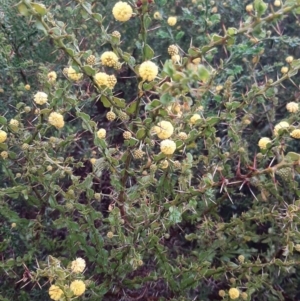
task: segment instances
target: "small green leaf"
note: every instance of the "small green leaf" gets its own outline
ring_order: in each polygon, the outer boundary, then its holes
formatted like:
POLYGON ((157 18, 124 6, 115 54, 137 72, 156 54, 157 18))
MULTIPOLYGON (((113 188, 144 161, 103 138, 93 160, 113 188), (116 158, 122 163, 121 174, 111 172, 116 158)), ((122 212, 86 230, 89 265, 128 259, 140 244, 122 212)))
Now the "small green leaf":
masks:
POLYGON ((96 74, 96 70, 91 67, 92 66, 86 65, 82 67, 82 68, 88 76, 94 76, 96 74))
POLYGON ((210 77, 210 73, 208 69, 206 69, 201 63, 198 67, 198 74, 201 81, 206 82, 208 81, 210 77))
POLYGON ((126 110, 127 113, 130 114, 134 114, 136 111, 138 103, 137 101, 133 101, 128 107, 126 110))
POLYGON ((17 3, 17 8, 20 14, 24 16, 28 16, 30 14, 28 9, 26 5, 21 2, 18 4, 17 3))
POLYGON ((40 3, 31 3, 31 4, 36 12, 40 15, 43 16, 47 14, 47 9, 45 5, 40 3))
POLYGON ((152 48, 147 44, 146 44, 144 48, 144 56, 146 60, 151 60, 153 58, 154 54, 154 52, 152 48))
POLYGON ((93 18, 100 22, 102 22, 102 18, 103 19, 101 14, 97 13, 93 13, 92 16, 93 18))
POLYGON ((5 125, 7 124, 7 119, 5 117, 1 116, 0 117, 0 124, 5 125))
POLYGON ((137 139, 141 140, 146 136, 146 132, 145 129, 139 129, 136 134, 137 139))
POLYGON ((231 27, 227 29, 228 36, 229 34, 230 36, 233 35, 237 34, 238 30, 236 29, 237 28, 231 27))
POLYGON ((160 101, 161 103, 165 105, 168 105, 171 101, 172 103, 173 98, 169 93, 165 93, 161 96, 160 101))
POLYGON ((106 96, 102 95, 101 97, 101 101, 103 104, 105 108, 110 108, 111 107, 111 103, 109 101, 106 96))
POLYGON ((299 161, 300 159, 300 154, 294 152, 290 152, 284 157, 287 159, 293 161, 299 161))
POLYGON ((268 7, 268 4, 264 3, 263 0, 255 0, 254 3, 254 7, 257 13, 258 17, 260 17, 264 14, 268 7))

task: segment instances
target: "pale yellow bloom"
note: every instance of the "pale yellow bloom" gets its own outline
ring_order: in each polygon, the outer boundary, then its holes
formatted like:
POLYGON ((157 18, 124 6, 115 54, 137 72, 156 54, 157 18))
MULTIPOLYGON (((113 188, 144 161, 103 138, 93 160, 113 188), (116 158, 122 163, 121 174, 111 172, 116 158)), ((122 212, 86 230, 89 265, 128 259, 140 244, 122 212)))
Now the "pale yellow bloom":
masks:
POLYGON ((96 158, 91 158, 90 161, 93 166, 96 162, 97 161, 96 158))
POLYGON ((231 300, 232 298, 233 300, 239 298, 240 293, 238 289, 234 288, 230 288, 228 293, 231 300))
POLYGON ((70 284, 70 288, 72 292, 73 292, 75 296, 80 296, 85 292, 86 288, 86 287, 85 283, 81 280, 75 280, 70 284))
POLYGON ((63 128, 64 124, 64 120, 62 115, 61 114, 56 112, 51 112, 53 113, 50 113, 48 120, 51 125, 52 125, 58 129, 63 128))
POLYGON ((107 87, 111 89, 113 89, 117 82, 117 80, 115 76, 113 75, 109 75, 107 78, 107 87))
POLYGON ((166 155, 171 155, 175 152, 176 148, 176 145, 174 141, 167 139, 162 141, 161 140, 160 146, 161 152, 166 155))
POLYGON ((150 61, 146 61, 142 63, 139 68, 139 74, 145 82, 146 81, 150 81, 154 80, 158 73, 158 68, 156 64, 150 61))
POLYGON ((49 295, 52 300, 56 300, 56 301, 60 299, 64 293, 63 292, 59 287, 55 285, 51 285, 49 289, 49 295))
POLYGON ((1 130, 0 131, 0 143, 2 143, 6 141, 7 137, 7 133, 5 131, 1 130))
POLYGON ((294 60, 293 56, 287 56, 289 57, 285 57, 287 58, 285 59, 288 64, 289 62, 289 64, 294 60))
POLYGON ((198 114, 194 114, 190 119, 190 123, 193 124, 194 124, 199 120, 201 119, 201 116, 198 114))
POLYGON ((42 105, 46 103, 48 99, 48 95, 46 93, 42 92, 37 92, 34 97, 34 102, 40 105, 42 105))
POLYGON ((74 81, 77 81, 81 79, 83 75, 82 73, 77 73, 72 67, 68 67, 70 68, 67 68, 67 74, 68 78, 74 81))
POLYGON ((153 129, 157 136, 161 139, 165 139, 170 138, 174 131, 174 128, 172 124, 168 121, 162 121, 158 123, 157 126, 154 126, 153 129))
POLYGON ((288 122, 284 121, 283 121, 279 123, 274 127, 274 135, 277 136, 279 132, 279 130, 287 128, 290 126, 288 122))
POLYGON ((176 17, 172 17, 172 16, 168 18, 167 23, 171 26, 175 26, 177 22, 177 18, 176 17))
POLYGON ((8 157, 8 152, 6 151, 2 151, 0 154, 0 155, 3 159, 7 159, 8 157))
POLYGON ((266 149, 268 144, 271 143, 271 139, 267 137, 264 137, 260 139, 258 143, 259 148, 262 149, 266 149))
POLYGON ((290 102, 286 105, 286 109, 291 113, 295 113, 299 110, 299 106, 298 103, 294 102, 290 102))
POLYGON ((275 0, 274 2, 274 6, 279 7, 281 6, 281 1, 279 0, 275 0))
POLYGON ((104 128, 100 128, 102 129, 99 129, 97 133, 97 137, 100 139, 102 139, 106 138, 106 130, 104 128))
POLYGON ((168 168, 169 164, 170 163, 166 160, 162 161, 160 164, 160 168, 162 169, 164 169, 168 168))
POLYGON ((24 88, 28 91, 29 89, 30 91, 30 87, 31 88, 29 84, 26 84, 24 88))
POLYGON ((171 58, 172 62, 175 63, 179 63, 181 58, 179 54, 174 54, 176 55, 172 55, 171 58))
POLYGON ((51 82, 55 82, 57 78, 57 75, 55 71, 52 71, 48 73, 47 78, 48 76, 48 81, 51 82))
POLYGON ((13 127, 18 127, 19 125, 19 121, 15 119, 11 119, 9 124, 13 127))
POLYGON ((284 66, 281 68, 281 73, 284 74, 286 74, 288 72, 289 68, 284 66))
POLYGON ((300 139, 300 129, 297 129, 293 130, 290 134, 290 136, 296 139, 300 139))
POLYGON ((118 21, 123 22, 128 21, 131 17, 133 13, 133 11, 130 5, 125 2, 119 1, 114 6, 112 11, 114 18, 118 21))
POLYGON ((109 75, 103 72, 98 72, 100 73, 96 73, 94 77, 94 78, 96 82, 99 86, 107 86, 107 80, 109 75))
POLYGON ((115 66, 118 62, 118 58, 116 54, 113 52, 111 51, 107 51, 102 54, 100 60, 101 58, 102 65, 106 66, 111 67, 115 66))
POLYGON ((157 11, 156 11, 153 16, 155 18, 153 19, 160 20, 161 18, 161 14, 157 11))
POLYGON ((180 132, 178 135, 179 139, 184 140, 185 140, 189 137, 188 136, 185 132, 180 132))
POLYGON ((83 272, 86 266, 86 263, 84 259, 80 258, 76 258, 76 260, 72 261, 71 266, 71 268, 72 272, 76 273, 80 273, 83 272))
POLYGON ((246 6, 246 11, 248 12, 252 12, 254 8, 252 4, 250 4, 246 6))

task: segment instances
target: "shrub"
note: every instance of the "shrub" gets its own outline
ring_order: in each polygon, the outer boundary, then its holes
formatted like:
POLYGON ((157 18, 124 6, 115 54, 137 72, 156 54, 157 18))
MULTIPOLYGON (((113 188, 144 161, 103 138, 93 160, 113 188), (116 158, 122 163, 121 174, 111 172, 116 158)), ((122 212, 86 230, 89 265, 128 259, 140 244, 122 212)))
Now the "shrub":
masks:
POLYGON ((48 1, 44 3, 22 0, 12 8, 9 1, 3 7, 0 56, 2 88, 1 144, 1 264, 1 300, 35 300, 39 299, 68 300, 296 300, 298 291, 300 238, 297 227, 299 215, 299 150, 298 71, 300 63, 295 49, 299 42, 294 29, 300 10, 300 2, 295 0, 269 2, 260 1, 192 1, 140 0, 133 2, 48 1), (20 44, 14 40, 21 32, 24 37, 20 44))

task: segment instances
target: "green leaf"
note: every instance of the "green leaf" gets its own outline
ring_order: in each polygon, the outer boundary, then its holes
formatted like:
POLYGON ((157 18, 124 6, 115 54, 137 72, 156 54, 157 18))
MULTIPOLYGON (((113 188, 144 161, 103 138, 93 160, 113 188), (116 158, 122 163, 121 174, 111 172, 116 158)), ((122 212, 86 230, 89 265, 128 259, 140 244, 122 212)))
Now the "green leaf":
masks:
POLYGON ((300 159, 300 154, 294 152, 290 152, 284 157, 287 159, 293 161, 299 161, 300 159))
POLYGON ((183 31, 179 31, 176 35, 175 38, 177 41, 181 39, 184 35, 185 33, 183 31))
POLYGON ((237 34, 238 30, 236 29, 237 28, 231 27, 227 29, 228 36, 229 34, 230 36, 233 35, 237 34))
MULTIPOLYGON (((68 54, 72 56, 72 57, 75 56, 75 51, 74 50, 70 48, 66 48, 65 50, 68 54)), ((74 71, 77 71, 74 67, 72 67, 76 70, 74 71)))
POLYGON ((93 13, 92 16, 93 18, 100 22, 102 22, 102 18, 103 19, 101 14, 97 13, 93 13))
POLYGON ((7 119, 5 117, 1 116, 0 117, 0 124, 5 125, 7 124, 7 119))
POLYGON ((207 118, 205 121, 206 124, 210 126, 212 126, 218 123, 220 119, 219 117, 209 117, 211 118, 207 118))
POLYGON ((144 48, 144 56, 146 60, 151 60, 154 56, 154 52, 152 48, 147 44, 146 44, 144 48))
POLYGON ((170 221, 174 224, 180 223, 182 220, 181 213, 178 209, 177 207, 173 206, 172 205, 169 209, 170 215, 170 221))
POLYGON ((254 7, 257 13, 258 17, 260 17, 264 14, 268 7, 268 4, 264 3, 263 0, 255 0, 254 3, 254 7))
POLYGON ((160 101, 161 103, 165 105, 167 105, 171 102, 173 101, 173 97, 168 93, 165 93, 161 96, 160 101))
POLYGON ((133 101, 128 107, 126 110, 127 113, 130 114, 134 114, 136 111, 138 103, 137 101, 133 101))
POLYGON ((139 129, 136 134, 137 139, 141 140, 146 136, 146 132, 145 129, 139 129))
POLYGON ((117 106, 120 108, 125 108, 126 102, 125 104, 125 100, 120 98, 114 97, 112 99, 113 101, 116 105, 117 106))
POLYGON ((88 76, 94 76, 96 74, 96 70, 91 67, 92 66, 86 65, 82 67, 82 68, 88 76))
POLYGON ((198 74, 201 81, 206 82, 208 81, 210 77, 210 73, 208 69, 206 69, 201 63, 198 67, 198 74))
POLYGON ((34 3, 32 2, 31 4, 36 12, 42 16, 46 15, 47 13, 47 9, 45 5, 40 3, 34 3))
POLYGON ((28 16, 30 14, 28 9, 26 5, 21 2, 18 4, 17 3, 17 8, 20 14, 24 16, 28 16))
POLYGON ((102 95, 101 97, 101 101, 103 104, 105 108, 110 108, 111 107, 111 103, 109 101, 106 96, 102 95))
POLYGON ((35 23, 36 28, 44 32, 45 35, 49 34, 48 33, 44 26, 41 22, 37 20, 35 23))

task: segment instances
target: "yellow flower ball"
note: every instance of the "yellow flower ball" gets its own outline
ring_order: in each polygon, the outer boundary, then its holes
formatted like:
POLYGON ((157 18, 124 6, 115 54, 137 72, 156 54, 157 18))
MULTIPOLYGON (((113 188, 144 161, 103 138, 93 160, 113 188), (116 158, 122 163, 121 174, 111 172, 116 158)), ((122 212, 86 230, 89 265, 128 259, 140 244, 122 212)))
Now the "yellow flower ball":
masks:
POLYGON ((176 55, 172 55, 171 58, 171 59, 174 64, 178 63, 176 64, 180 63, 181 58, 179 54, 174 54, 176 55))
POLYGON ((109 231, 107 234, 107 236, 109 239, 113 238, 114 234, 113 232, 109 231))
POLYGON ((180 132, 178 135, 179 139, 184 140, 185 140, 189 137, 188 136, 185 132, 180 132))
POLYGON ((29 84, 26 84, 24 88, 28 91, 29 91, 31 87, 30 86, 29 84))
POLYGON ((9 124, 13 127, 18 127, 19 125, 19 121, 15 119, 11 119, 9 124))
POLYGON ((162 18, 160 13, 157 11, 156 11, 153 16, 155 18, 153 19, 160 20, 162 18))
POLYGON ((75 296, 80 296, 85 292, 86 288, 86 287, 85 283, 81 280, 75 280, 70 284, 70 288, 72 292, 73 292, 75 296))
POLYGON ((49 289, 49 295, 52 300, 58 300, 62 297, 64 293, 63 292, 59 287, 55 285, 51 285, 49 289))
POLYGON ((96 73, 94 77, 95 81, 96 81, 97 85, 102 86, 107 86, 107 82, 108 78, 109 75, 103 72, 98 72, 100 73, 96 73))
POLYGON ((106 130, 104 128, 100 128, 102 129, 99 129, 97 133, 97 137, 100 139, 105 139, 106 137, 106 130))
POLYGON ((232 298, 233 300, 239 298, 240 293, 238 289, 234 288, 230 288, 228 293, 231 300, 232 298))
POLYGON ((254 8, 252 4, 250 4, 246 6, 246 11, 248 12, 252 12, 254 8))
POLYGON ((281 6, 281 1, 279 0, 275 0, 274 2, 274 6, 279 7, 281 6))
POLYGON ((219 290, 218 295, 219 293, 219 296, 223 298, 224 296, 225 298, 226 292, 223 290, 219 290))
POLYGON ((176 17, 172 17, 172 16, 168 18, 167 23, 171 26, 175 26, 177 22, 177 18, 176 17))
POLYGON ((300 252, 300 244, 296 244, 294 247, 297 252, 300 252))
POLYGON ((284 66, 281 68, 281 73, 284 74, 286 74, 288 72, 289 68, 284 66))
POLYGON ((267 146, 270 142, 271 144, 271 139, 268 138, 268 137, 264 137, 260 139, 258 143, 259 148, 262 149, 267 149, 267 146))
POLYGON ((36 104, 41 105, 45 104, 48 100, 48 95, 46 93, 42 92, 37 92, 34 97, 34 101, 36 104))
POLYGON ((113 75, 109 75, 107 79, 107 87, 111 89, 113 89, 117 82, 117 80, 115 76, 113 75))
POLYGON ((83 272, 86 266, 86 263, 84 259, 80 258, 76 258, 76 260, 72 261, 71 266, 71 268, 72 272, 76 273, 80 273, 83 272))
POLYGON ((118 58, 116 54, 113 52, 111 51, 107 51, 102 54, 100 60, 101 58, 102 65, 106 66, 111 67, 115 66, 118 62, 118 58))
POLYGON ((127 140, 131 139, 132 135, 131 132, 127 131, 126 130, 123 134, 124 139, 127 140))
POLYGON ((279 130, 288 128, 290 126, 288 122, 284 121, 283 121, 279 123, 274 127, 274 135, 277 136, 279 132, 279 130))
POLYGON ((6 151, 2 151, 0 154, 0 155, 3 159, 7 159, 8 157, 8 152, 6 151))
POLYGON ((248 294, 246 292, 242 292, 241 295, 241 296, 243 300, 247 300, 248 298, 248 294))
POLYGON ((51 83, 56 81, 57 77, 57 75, 55 71, 52 71, 47 74, 48 79, 49 83, 50 81, 51 83))
POLYGON ((289 56, 287 57, 286 57, 285 61, 290 64, 290 62, 291 64, 294 59, 293 56, 289 56))
POLYGON ((54 112, 52 112, 49 116, 48 120, 50 124, 57 128, 58 129, 60 129, 64 127, 64 121, 63 117, 60 113, 54 112))
POLYGON ((161 152, 166 155, 171 155, 175 152, 176 148, 176 145, 174 141, 167 139, 162 141, 161 140, 160 146, 161 152))
POLYGON ((286 109, 291 113, 294 113, 298 111, 299 110, 299 106, 298 103, 294 102, 290 102, 286 105, 286 109))
POLYGON ((293 130, 290 134, 290 136, 296 139, 300 139, 300 129, 297 129, 293 130))
POLYGON ((158 123, 157 126, 154 126, 153 130, 160 139, 165 139, 170 138, 174 131, 174 128, 172 124, 168 121, 162 121, 158 123))
POLYGON ((162 161, 160 164, 160 168, 162 169, 164 169, 168 168, 169 164, 170 163, 166 160, 162 161))
POLYGON ((133 11, 130 5, 124 2, 120 1, 114 5, 112 12, 114 17, 117 21, 124 22, 128 21, 131 17, 133 13, 133 11))
POLYGON ((155 79, 158 73, 158 68, 156 64, 150 61, 146 61, 142 63, 139 68, 139 74, 145 82, 146 81, 151 81, 155 79))
POLYGON ((193 124, 194 124, 199 120, 201 119, 201 116, 198 114, 194 114, 190 119, 190 123, 193 124))
POLYGON ((91 158, 90 161, 93 166, 96 162, 97 161, 96 158, 91 158))
POLYGON ((68 67, 70 68, 67 68, 67 74, 68 78, 74 81, 77 81, 81 79, 83 75, 82 73, 77 73, 72 67, 68 67))
POLYGON ((6 141, 7 137, 7 133, 5 131, 1 130, 0 131, 0 143, 2 143, 6 141))
POLYGON ((14 228, 18 225, 16 223, 12 223, 11 226, 11 228, 14 228))

